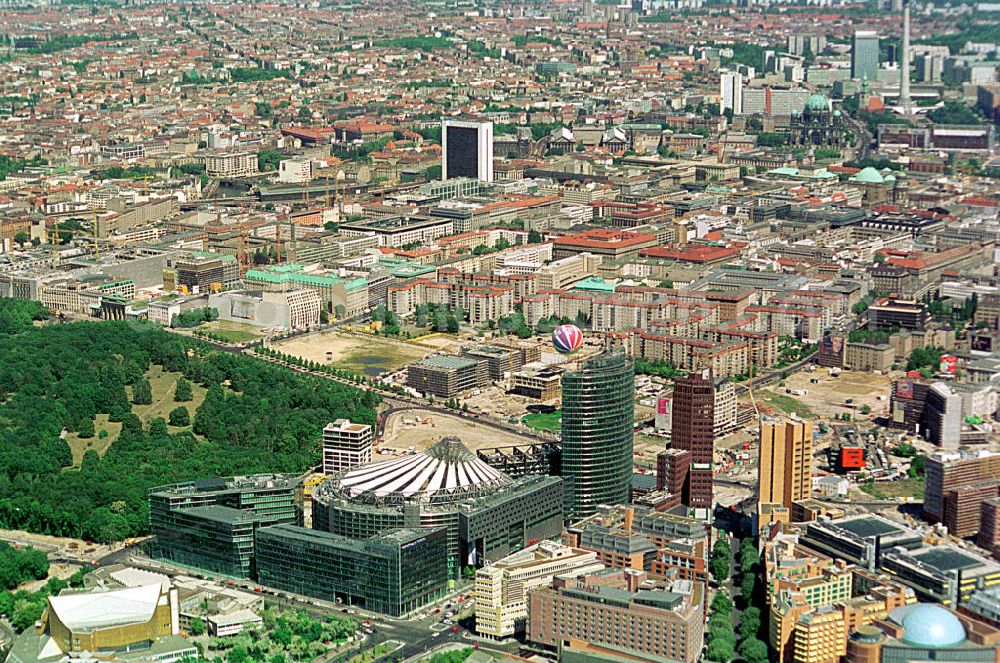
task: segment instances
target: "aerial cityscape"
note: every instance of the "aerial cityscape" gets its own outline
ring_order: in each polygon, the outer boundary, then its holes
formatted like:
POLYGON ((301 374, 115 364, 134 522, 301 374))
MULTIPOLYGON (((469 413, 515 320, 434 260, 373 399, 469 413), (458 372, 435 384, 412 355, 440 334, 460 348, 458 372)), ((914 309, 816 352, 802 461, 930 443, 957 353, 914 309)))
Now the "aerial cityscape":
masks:
POLYGON ((1000 662, 1000 3, 972 0, 505 0, 0 0, 0 660, 9 663, 722 663, 1000 662))

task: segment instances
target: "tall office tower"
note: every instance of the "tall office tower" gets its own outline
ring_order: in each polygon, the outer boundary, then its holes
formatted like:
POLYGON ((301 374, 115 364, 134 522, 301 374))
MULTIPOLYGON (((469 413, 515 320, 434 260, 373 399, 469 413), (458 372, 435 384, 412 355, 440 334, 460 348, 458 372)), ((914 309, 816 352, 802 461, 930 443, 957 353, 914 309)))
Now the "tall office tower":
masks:
POLYGON ((876 31, 855 31, 852 38, 851 49, 851 78, 857 80, 876 81, 880 55, 879 37, 876 31))
POLYGON ((323 428, 323 473, 329 475, 355 468, 370 463, 372 459, 372 427, 369 425, 354 423, 346 419, 339 419, 323 428))
POLYGON ((902 39, 902 54, 900 76, 900 104, 903 110, 904 115, 911 115, 911 109, 910 79, 911 69, 910 18, 910 4, 909 0, 903 0, 902 5, 903 14, 902 39))
POLYGON ((489 182, 493 180, 493 122, 487 121, 444 119, 442 123, 442 180, 460 177, 467 177, 489 182))
POLYGON ((762 422, 760 428, 760 453, 758 501, 761 503, 780 504, 790 509, 793 502, 810 497, 812 493, 812 450, 813 428, 811 423, 799 421, 785 421, 783 422, 762 422))
POLYGON ((969 452, 957 451, 953 452, 935 452, 927 458, 925 468, 925 490, 923 506, 923 517, 935 522, 945 521, 947 503, 953 501, 951 496, 963 488, 977 486, 1000 477, 1000 454, 984 451, 969 452))
POLYGON ((571 477, 569 507, 569 516, 576 519, 594 514, 598 506, 628 503, 633 472, 634 370, 632 361, 621 351, 607 351, 602 354, 584 361, 578 370, 566 371, 562 377, 562 454, 561 467, 563 477, 571 477))
POLYGON ((713 479, 712 470, 714 446, 714 411, 715 387, 710 369, 698 369, 683 378, 675 381, 672 411, 672 448, 691 452, 689 474, 686 484, 687 494, 683 496, 683 503, 690 507, 713 508, 713 479))
POLYGON ((720 114, 724 114, 725 110, 731 109, 734 115, 739 115, 743 113, 742 101, 743 75, 737 72, 722 72, 720 82, 720 114))

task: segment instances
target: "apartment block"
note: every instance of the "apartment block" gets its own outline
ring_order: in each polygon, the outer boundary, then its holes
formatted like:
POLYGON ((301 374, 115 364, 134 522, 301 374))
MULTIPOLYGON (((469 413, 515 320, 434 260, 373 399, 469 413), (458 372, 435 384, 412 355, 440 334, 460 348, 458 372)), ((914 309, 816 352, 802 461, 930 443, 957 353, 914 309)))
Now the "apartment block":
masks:
POLYGON ((538 269, 536 278, 538 291, 561 289, 567 288, 581 280, 596 273, 597 268, 602 262, 602 257, 586 252, 556 260, 543 265, 538 269))
POLYGON ((258 159, 255 153, 241 151, 224 151, 206 154, 205 158, 206 174, 211 177, 230 178, 250 177, 258 174, 258 159))

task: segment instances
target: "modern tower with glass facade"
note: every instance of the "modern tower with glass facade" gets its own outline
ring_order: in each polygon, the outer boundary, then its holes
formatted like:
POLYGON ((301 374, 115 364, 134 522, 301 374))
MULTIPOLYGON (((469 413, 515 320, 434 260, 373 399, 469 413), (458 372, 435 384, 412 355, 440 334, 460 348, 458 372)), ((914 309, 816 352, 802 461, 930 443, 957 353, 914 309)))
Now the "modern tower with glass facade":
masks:
POLYGON ((634 363, 622 351, 606 351, 600 355, 583 361, 579 369, 565 372, 562 378, 562 476, 570 478, 568 508, 570 517, 577 519, 593 514, 601 506, 628 503, 633 472, 634 377, 634 363))

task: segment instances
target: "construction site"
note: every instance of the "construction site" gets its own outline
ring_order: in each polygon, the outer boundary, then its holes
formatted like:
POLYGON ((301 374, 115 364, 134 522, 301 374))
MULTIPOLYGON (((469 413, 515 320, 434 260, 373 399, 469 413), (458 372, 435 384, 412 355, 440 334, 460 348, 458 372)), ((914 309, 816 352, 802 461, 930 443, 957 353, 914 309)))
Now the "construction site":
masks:
POLYGON ((524 444, 531 441, 522 436, 481 423, 467 417, 447 415, 433 410, 410 409, 393 411, 387 415, 381 440, 378 446, 380 452, 400 453, 417 452, 427 449, 444 437, 458 437, 464 445, 474 452, 484 448, 524 444))

